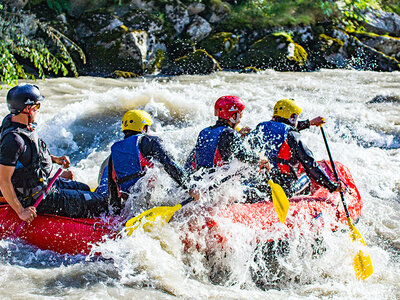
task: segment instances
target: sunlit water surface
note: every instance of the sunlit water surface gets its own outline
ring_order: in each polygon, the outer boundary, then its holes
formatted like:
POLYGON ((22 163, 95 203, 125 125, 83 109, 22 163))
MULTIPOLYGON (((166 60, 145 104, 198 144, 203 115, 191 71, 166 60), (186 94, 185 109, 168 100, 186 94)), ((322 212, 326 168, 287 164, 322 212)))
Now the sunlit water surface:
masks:
MULTIPOLYGON (((218 284, 211 280, 211 271, 204 254, 194 249, 186 253, 180 238, 185 230, 184 216, 153 233, 138 232, 132 237, 108 241, 96 248, 103 257, 68 256, 40 250, 20 242, 0 241, 0 298, 21 298, 61 297, 79 299, 109 298, 140 299, 168 299, 177 297, 188 299, 306 299, 314 298, 347 299, 400 299, 400 293, 400 106, 400 102, 367 103, 377 95, 400 96, 400 73, 385 73, 325 70, 312 73, 281 73, 270 71, 260 74, 217 73, 209 76, 187 76, 171 78, 108 79, 87 77, 51 79, 35 82, 47 99, 41 109, 38 122, 39 131, 54 155, 69 154, 77 179, 96 187, 99 167, 108 154, 112 143, 121 139, 120 120, 125 111, 136 108, 145 109, 153 116, 152 134, 162 138, 167 149, 182 166, 193 145, 200 130, 214 123, 213 104, 219 96, 230 94, 237 95, 246 101, 246 110, 241 124, 254 128, 261 121, 270 120, 273 103, 282 98, 294 98, 303 109, 303 119, 322 115, 327 121, 325 128, 334 158, 349 167, 362 196, 364 207, 357 227, 368 244, 375 271, 371 277, 361 282, 355 279, 351 257, 354 246, 347 234, 328 230, 322 232, 326 250, 320 257, 312 257, 308 248, 314 237, 310 234, 292 240, 289 255, 279 264, 295 279, 275 285, 273 289, 261 290, 253 283, 250 270, 256 268, 264 272, 262 264, 256 265, 253 258, 255 248, 250 245, 255 233, 233 223, 229 229, 233 233, 229 251, 215 259, 230 272, 218 284)), ((175 187, 164 171, 157 169, 152 171, 158 178, 150 205, 171 204, 184 200, 186 194, 175 187)), ((327 158, 322 138, 317 127, 301 133, 317 159, 327 158)), ((240 194, 240 185, 228 183, 215 193, 221 196, 240 194)), ((0 90, 0 114, 3 118, 7 113, 5 98, 7 87, 0 90)), ((198 206, 190 205, 185 210, 200 210, 198 206)), ((216 206, 221 205, 214 199, 208 199, 216 206)))

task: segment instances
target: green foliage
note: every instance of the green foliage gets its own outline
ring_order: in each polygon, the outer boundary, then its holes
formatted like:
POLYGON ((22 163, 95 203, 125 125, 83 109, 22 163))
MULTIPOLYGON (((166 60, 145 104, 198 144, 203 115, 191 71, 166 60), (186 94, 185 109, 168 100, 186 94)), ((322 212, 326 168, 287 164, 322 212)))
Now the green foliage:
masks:
POLYGON ((266 10, 263 6, 259 4, 259 1, 255 1, 245 0, 246 1, 241 1, 236 5, 233 6, 230 13, 221 24, 221 28, 222 28, 226 31, 234 31, 235 29, 242 28, 252 29, 257 28, 269 26, 271 22, 267 19, 266 10))
POLYGON ((393 12, 399 15, 400 15, 400 1, 396 0, 381 0, 381 5, 384 10, 393 12))
MULTIPOLYGON (((360 23, 364 20, 363 14, 365 9, 371 7, 376 8, 380 5, 374 0, 350 0, 338 1, 316 0, 243 0, 241 1, 235 1, 232 6, 232 12, 223 22, 224 29, 231 31, 237 28, 247 28, 253 30, 269 26, 308 25, 324 21, 331 21, 353 29, 358 28, 360 23)), ((395 0, 383 0, 386 4, 386 6, 395 9, 400 7, 395 0)))
POLYGON ((46 0, 48 7, 53 10, 58 14, 62 13, 64 11, 69 11, 70 7, 70 2, 67 0, 46 0))
POLYGON ((77 77, 78 73, 70 52, 74 50, 78 52, 83 62, 85 63, 85 57, 81 49, 72 41, 55 29, 47 24, 34 19, 24 25, 24 19, 28 16, 19 14, 14 14, 0 9, 0 81, 9 85, 17 84, 17 80, 21 78, 25 79, 44 78, 46 74, 51 74, 65 76, 71 71, 77 77), (49 38, 56 50, 51 50, 51 45, 46 44, 43 40, 35 38, 35 32, 44 32, 49 38))
POLYGON ((28 4, 35 6, 41 4, 41 3, 46 2, 47 6, 52 10, 58 14, 62 13, 63 12, 67 12, 69 11, 71 6, 69 0, 29 0, 28 4))

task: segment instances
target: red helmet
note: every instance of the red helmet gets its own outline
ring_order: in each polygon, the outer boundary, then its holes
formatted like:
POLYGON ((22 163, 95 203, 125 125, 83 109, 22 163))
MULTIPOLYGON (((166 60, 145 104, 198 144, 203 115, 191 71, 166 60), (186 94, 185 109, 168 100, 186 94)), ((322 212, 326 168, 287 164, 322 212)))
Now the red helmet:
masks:
POLYGON ((243 100, 236 96, 222 96, 217 100, 215 104, 215 108, 216 116, 223 119, 229 120, 233 115, 233 114, 242 112, 245 108, 245 104, 243 100))

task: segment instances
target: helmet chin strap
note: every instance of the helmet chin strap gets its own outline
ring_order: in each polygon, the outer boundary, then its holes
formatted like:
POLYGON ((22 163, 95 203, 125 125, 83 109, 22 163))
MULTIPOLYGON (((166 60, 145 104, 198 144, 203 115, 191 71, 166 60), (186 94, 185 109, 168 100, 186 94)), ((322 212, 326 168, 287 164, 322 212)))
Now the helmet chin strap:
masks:
POLYGON ((289 123, 293 126, 295 126, 298 118, 298 115, 294 114, 292 114, 292 115, 288 120, 289 123))
POLYGON ((236 114, 233 114, 229 120, 231 122, 234 124, 237 124, 239 121, 240 120, 239 113, 234 113, 236 114), (232 117, 235 116, 235 118, 232 117))
POLYGON ((22 114, 26 114, 28 118, 28 122, 27 129, 31 131, 33 131, 36 127, 36 123, 32 122, 32 109, 30 106, 28 109, 28 112, 22 111, 22 114))

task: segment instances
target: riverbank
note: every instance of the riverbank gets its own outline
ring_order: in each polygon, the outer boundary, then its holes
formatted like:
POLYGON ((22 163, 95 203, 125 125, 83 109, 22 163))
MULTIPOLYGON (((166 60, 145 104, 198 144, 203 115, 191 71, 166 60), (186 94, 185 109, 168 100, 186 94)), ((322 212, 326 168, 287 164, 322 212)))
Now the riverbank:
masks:
MULTIPOLYGON (((218 0, 154 1, 141 0, 127 1, 92 1, 78 0, 26 1, 6 0, 5 11, 27 15, 16 20, 16 24, 29 38, 42 40, 57 55, 56 47, 51 45, 55 40, 58 47, 63 43, 68 54, 64 51, 61 55, 73 61, 69 66, 69 75, 75 74, 108 77, 134 77, 149 74, 174 75, 191 74, 209 74, 216 71, 231 70, 242 72, 256 72, 267 69, 282 71, 314 71, 322 68, 382 71, 400 71, 400 16, 396 14, 399 5, 383 6, 391 1, 372 2, 365 1, 361 4, 346 4, 341 6, 340 2, 304 1, 300 5, 295 1, 286 1, 286 6, 278 1, 222 1, 218 0), (392 10, 385 13, 382 8, 392 10)), ((35 73, 35 63, 24 58, 21 65, 35 73)), ((54 76, 62 75, 51 70, 44 73, 54 76)), ((21 53, 16 53, 17 60, 21 53)))

